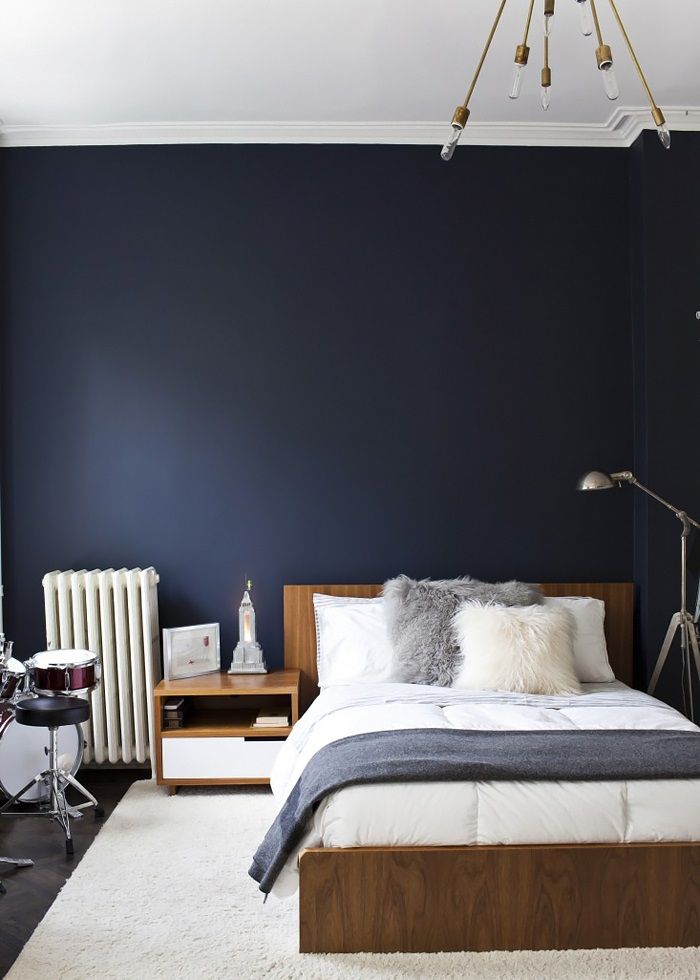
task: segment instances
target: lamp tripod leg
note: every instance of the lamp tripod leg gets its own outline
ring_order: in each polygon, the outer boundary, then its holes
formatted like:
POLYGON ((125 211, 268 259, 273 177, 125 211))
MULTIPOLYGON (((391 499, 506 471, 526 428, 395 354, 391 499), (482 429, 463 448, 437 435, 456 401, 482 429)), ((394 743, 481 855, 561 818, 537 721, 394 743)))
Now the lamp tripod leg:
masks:
POLYGON ((687 616, 684 616, 681 627, 682 663, 682 670, 685 678, 684 701, 684 712, 691 721, 694 722, 694 703, 692 670, 693 664, 691 660, 690 640, 687 616))
MULTIPOLYGON (((700 681, 700 648, 695 628, 695 623, 689 614, 687 620, 687 627, 690 646, 689 656, 691 652, 699 683, 700 681)), ((691 720, 695 719, 691 715, 691 720)), ((691 702, 691 711, 693 706, 691 702)))
POLYGON ((658 658, 648 687, 648 694, 653 695, 657 685, 659 677, 664 666, 674 639, 676 632, 681 624, 681 616, 680 612, 676 612, 672 617, 658 658))

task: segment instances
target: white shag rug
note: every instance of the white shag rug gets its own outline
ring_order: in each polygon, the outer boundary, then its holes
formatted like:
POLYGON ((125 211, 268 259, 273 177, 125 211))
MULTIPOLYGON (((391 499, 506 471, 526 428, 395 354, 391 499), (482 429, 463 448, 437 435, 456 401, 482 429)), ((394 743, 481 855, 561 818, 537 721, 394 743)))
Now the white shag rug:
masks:
POLYGON ((138 781, 125 795, 7 975, 9 980, 35 980, 46 975, 59 980, 126 980, 171 980, 228 977, 243 980, 370 980, 464 978, 483 980, 637 980, 663 978, 670 980, 696 980, 700 975, 700 949, 609 950, 495 953, 301 955, 297 951, 297 902, 270 899, 265 905, 255 883, 247 875, 250 858, 275 813, 271 795, 264 790, 182 790, 174 798, 150 781, 138 781))

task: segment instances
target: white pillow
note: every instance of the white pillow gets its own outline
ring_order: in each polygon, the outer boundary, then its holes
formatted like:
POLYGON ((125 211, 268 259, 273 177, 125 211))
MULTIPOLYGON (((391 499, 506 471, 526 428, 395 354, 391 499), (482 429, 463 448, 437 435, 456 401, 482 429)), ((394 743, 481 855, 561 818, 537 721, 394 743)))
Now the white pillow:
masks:
POLYGON ((352 683, 383 683, 394 679, 393 647, 390 642, 386 621, 383 596, 372 599, 345 597, 336 597, 314 594, 313 600, 316 625, 317 647, 317 668, 320 687, 352 683))
POLYGON ((453 622, 464 660, 451 686, 457 688, 484 690, 499 690, 546 695, 561 695, 579 693, 580 688, 574 667, 573 637, 574 627, 572 616, 565 608, 540 605, 513 607, 467 602, 457 611, 453 622))
POLYGON ((543 603, 551 608, 564 608, 571 612, 575 621, 574 646, 575 668, 579 680, 584 683, 611 682, 616 679, 609 662, 604 628, 605 612, 605 602, 591 597, 546 597, 543 603))

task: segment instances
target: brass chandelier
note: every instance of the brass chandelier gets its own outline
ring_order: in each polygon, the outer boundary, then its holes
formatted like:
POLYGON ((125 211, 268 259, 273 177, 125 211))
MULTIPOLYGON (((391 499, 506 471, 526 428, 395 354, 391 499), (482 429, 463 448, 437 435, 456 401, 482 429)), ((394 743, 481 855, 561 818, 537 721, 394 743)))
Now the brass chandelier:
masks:
MULTIPOLYGON (((613 101, 620 95, 610 46, 604 42, 596 7, 596 0, 574 0, 578 5, 582 34, 589 37, 595 29, 597 41, 595 52, 597 68, 600 74, 606 96, 613 101)), ((452 119, 450 135, 441 152, 442 160, 450 160, 470 115, 469 104, 507 0, 500 0, 495 18, 463 103, 456 108, 452 119)), ((656 126, 660 141, 667 150, 670 146, 670 135, 663 112, 656 103, 621 18, 614 0, 609 0, 611 9, 640 78, 650 105, 651 115, 656 126)), ((549 52, 551 28, 555 10, 555 0, 543 0, 544 6, 543 39, 543 66, 541 72, 541 105, 544 110, 549 109, 552 75, 549 60, 549 52)), ((512 80, 509 96, 513 100, 519 97, 524 72, 527 65, 530 51, 528 42, 535 0, 529 0, 522 42, 516 47, 512 80)))

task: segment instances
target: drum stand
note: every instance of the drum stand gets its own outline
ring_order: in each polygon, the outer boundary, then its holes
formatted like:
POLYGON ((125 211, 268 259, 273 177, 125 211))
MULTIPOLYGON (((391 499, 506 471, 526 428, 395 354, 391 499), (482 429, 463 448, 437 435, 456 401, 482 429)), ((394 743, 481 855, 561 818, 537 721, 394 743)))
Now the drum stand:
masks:
MULTIPOLYGON (((0 666, 4 665, 11 657, 13 644, 12 641, 6 640, 4 633, 0 632, 0 666)), ((21 859, 0 855, 0 863, 12 865, 18 867, 28 867, 33 866, 34 862, 30 859, 21 859)), ((0 895, 6 894, 6 887, 0 879, 0 895)))
POLYGON ((59 768, 58 763, 57 727, 49 727, 50 742, 47 751, 49 762, 48 768, 34 777, 10 799, 0 807, 0 815, 43 815, 53 818, 62 828, 66 838, 66 853, 72 855, 74 851, 69 818, 81 818, 83 809, 93 806, 96 819, 104 815, 104 810, 97 800, 71 773, 59 768), (35 810, 16 810, 8 812, 11 807, 34 786, 42 782, 46 783, 50 796, 45 809, 35 810), (76 806, 69 805, 66 800, 66 789, 70 785, 81 794, 86 801, 76 806))
MULTIPOLYGON (((33 866, 34 862, 30 859, 18 859, 0 855, 0 863, 8 864, 19 867, 26 867, 33 866)), ((6 888, 1 879, 0 882, 0 895, 6 894, 6 888)))

